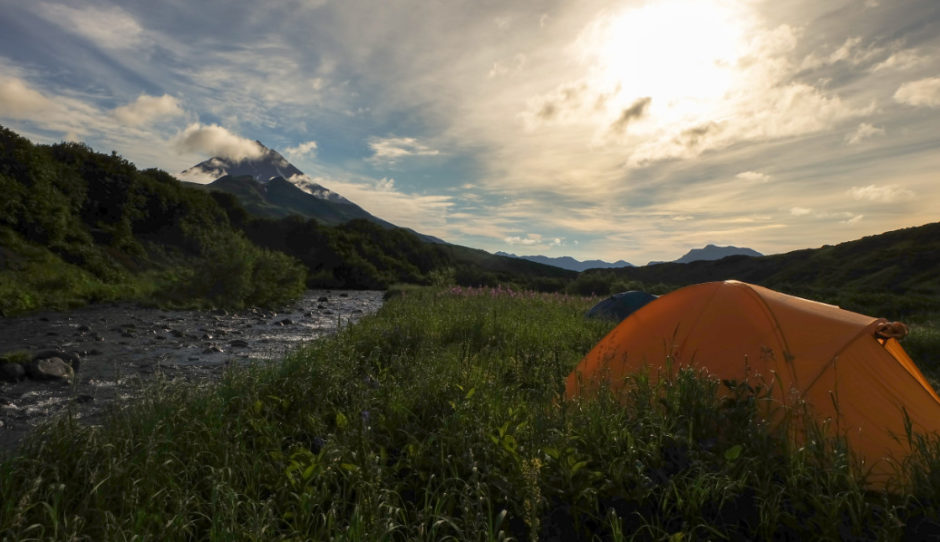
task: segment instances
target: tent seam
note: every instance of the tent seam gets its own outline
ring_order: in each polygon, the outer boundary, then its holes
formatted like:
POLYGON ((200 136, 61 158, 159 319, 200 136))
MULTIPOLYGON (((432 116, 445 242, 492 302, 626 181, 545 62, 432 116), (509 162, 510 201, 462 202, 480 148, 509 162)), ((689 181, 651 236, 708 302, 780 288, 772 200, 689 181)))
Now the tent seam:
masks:
POLYGON ((806 393, 819 381, 823 374, 827 371, 829 367, 834 367, 840 355, 846 350, 848 346, 855 342, 860 337, 866 334, 877 324, 886 321, 884 318, 877 318, 870 323, 862 328, 858 333, 854 335, 840 347, 820 369, 816 376, 812 380, 805 388, 801 390, 801 395, 806 393))
POLYGON ((791 381, 798 382, 793 362, 795 358, 792 354, 787 340, 779 320, 764 298, 760 295, 749 285, 746 289, 751 296, 757 299, 760 306, 764 308, 765 312, 769 315, 774 325, 775 334, 783 347, 784 362, 789 369, 791 374, 791 381))

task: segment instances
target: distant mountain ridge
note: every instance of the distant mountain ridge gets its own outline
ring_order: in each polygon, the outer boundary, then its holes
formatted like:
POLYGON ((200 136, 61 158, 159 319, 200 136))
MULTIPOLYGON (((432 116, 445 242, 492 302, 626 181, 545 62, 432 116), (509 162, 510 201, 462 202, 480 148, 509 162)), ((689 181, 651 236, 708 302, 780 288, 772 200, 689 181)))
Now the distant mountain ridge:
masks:
MULTIPOLYGON (((609 262, 597 259, 581 261, 568 256, 558 257, 549 257, 541 255, 521 256, 499 251, 496 255, 529 260, 535 262, 580 272, 589 269, 606 269, 630 267, 636 267, 632 264, 622 259, 615 262, 609 262)), ((718 260, 728 256, 747 256, 758 257, 763 255, 750 248, 730 246, 717 246, 713 244, 709 244, 699 249, 692 249, 680 258, 671 262, 650 261, 647 265, 655 265, 665 263, 689 263, 695 261, 707 261, 718 260)))
POLYGON ((518 256, 514 254, 503 252, 496 252, 496 255, 522 259, 575 271, 583 271, 587 269, 598 268, 609 268, 630 267, 634 266, 628 262, 621 260, 612 263, 600 260, 592 260, 580 261, 568 256, 558 257, 549 257, 540 255, 528 256, 518 256))
POLYGON ((717 246, 713 244, 708 244, 704 248, 698 249, 692 249, 681 257, 671 262, 650 261, 647 265, 653 265, 663 263, 690 263, 696 261, 709 261, 718 260, 730 256, 744 256, 759 257, 764 255, 750 248, 743 247, 727 246, 717 246))

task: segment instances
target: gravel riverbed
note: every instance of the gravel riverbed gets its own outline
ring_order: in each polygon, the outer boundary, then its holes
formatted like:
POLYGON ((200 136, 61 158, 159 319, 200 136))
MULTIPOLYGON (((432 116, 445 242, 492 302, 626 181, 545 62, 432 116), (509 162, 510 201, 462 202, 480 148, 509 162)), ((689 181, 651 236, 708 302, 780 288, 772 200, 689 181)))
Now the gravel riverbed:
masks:
POLYGON ((235 312, 217 311, 181 311, 144 308, 129 304, 104 304, 63 312, 43 312, 15 318, 0 318, 0 354, 15 351, 35 352, 49 350, 78 354, 81 363, 72 383, 24 379, 18 382, 0 382, 0 449, 11 449, 36 425, 70 408, 77 418, 92 424, 113 402, 133 399, 141 388, 158 376, 170 381, 205 381, 217 379, 228 365, 276 361, 305 342, 315 340, 378 310, 382 304, 382 291, 308 291, 301 300, 276 312, 255 309, 235 312))

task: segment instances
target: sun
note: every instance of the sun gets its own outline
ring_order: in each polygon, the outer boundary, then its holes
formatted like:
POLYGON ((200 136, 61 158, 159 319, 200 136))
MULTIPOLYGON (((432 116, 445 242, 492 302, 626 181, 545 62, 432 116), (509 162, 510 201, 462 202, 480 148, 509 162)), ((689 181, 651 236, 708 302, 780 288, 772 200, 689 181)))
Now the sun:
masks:
POLYGON ((746 46, 746 16, 737 4, 705 0, 664 0, 649 2, 617 12, 603 14, 591 25, 578 42, 583 60, 589 64, 590 83, 596 90, 617 96, 607 105, 616 111, 639 99, 650 98, 651 109, 660 121, 705 117, 716 108, 735 83, 736 68, 746 46))

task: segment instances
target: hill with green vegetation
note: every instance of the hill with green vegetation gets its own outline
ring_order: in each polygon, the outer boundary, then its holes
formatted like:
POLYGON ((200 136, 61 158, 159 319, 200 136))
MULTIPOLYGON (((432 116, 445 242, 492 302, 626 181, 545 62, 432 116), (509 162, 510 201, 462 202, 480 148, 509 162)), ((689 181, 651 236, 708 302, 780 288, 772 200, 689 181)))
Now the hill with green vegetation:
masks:
POLYGON ((718 260, 683 263, 664 263, 642 267, 590 270, 582 273, 572 287, 574 291, 599 294, 632 289, 646 289, 659 293, 690 284, 712 281, 733 279, 761 285, 791 294, 832 303, 860 312, 868 311, 897 318, 916 316, 937 311, 937 301, 940 297, 940 222, 916 227, 901 229, 831 246, 758 257, 732 256, 718 260))
POLYGON ((528 262, 519 262, 462 247, 424 241, 412 232, 359 219, 331 226, 295 215, 276 218, 254 216, 231 194, 194 188, 157 169, 140 170, 116 154, 99 154, 79 142, 39 146, 0 126, 0 286, 0 314, 6 315, 44 308, 66 308, 99 301, 128 300, 183 306, 215 306, 276 305, 299 295, 304 287, 383 289, 394 283, 426 284, 459 282, 466 285, 511 284, 545 290, 560 290, 577 274, 528 262))
POLYGON ((9 130, 0 128, 0 273, 0 312, 5 315, 41 308, 65 308, 96 301, 131 299, 189 306, 210 305, 220 306, 275 305, 301 294, 306 272, 295 260, 283 254, 256 246, 230 224, 225 212, 210 195, 183 187, 174 177, 155 169, 141 171, 119 156, 96 153, 78 142, 36 146, 9 130))

